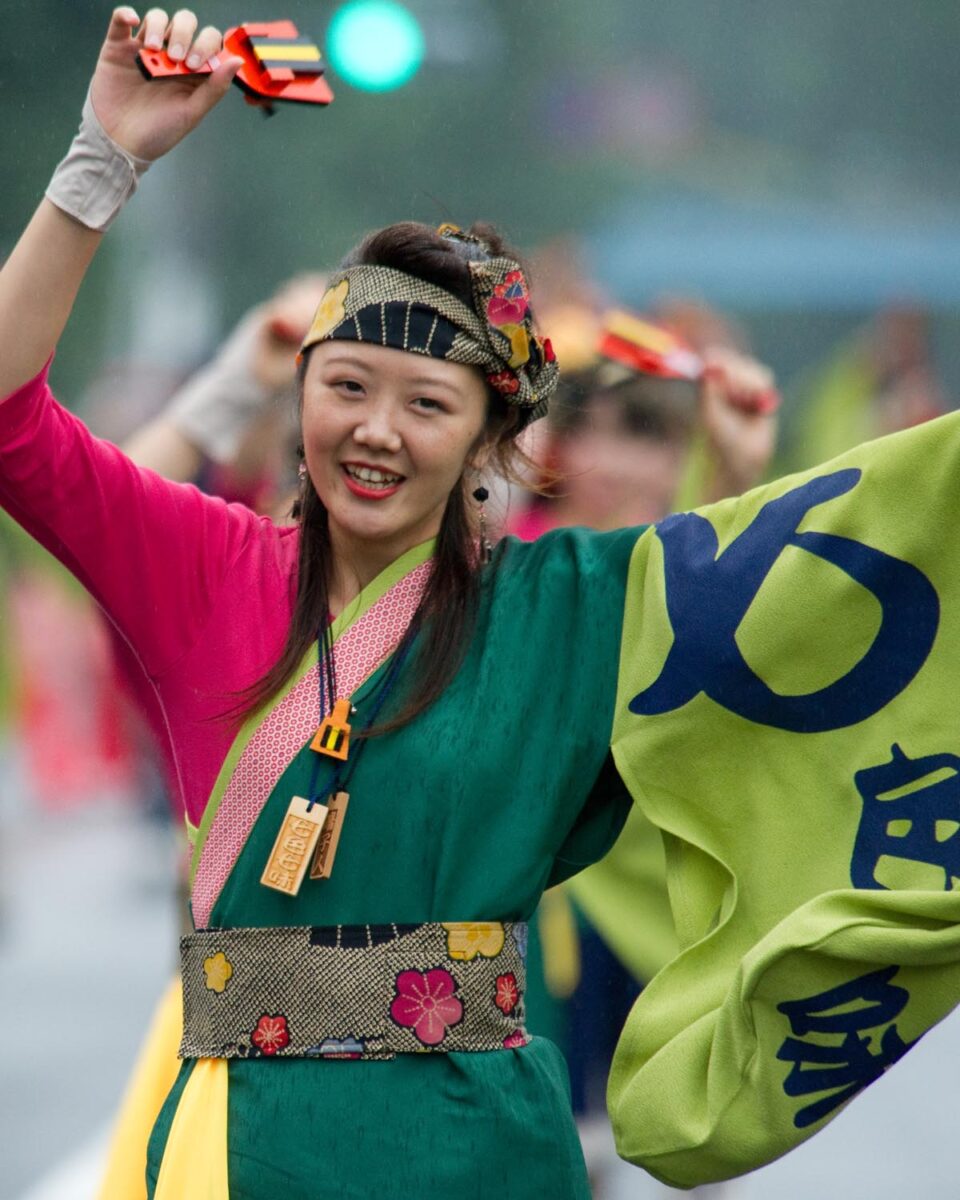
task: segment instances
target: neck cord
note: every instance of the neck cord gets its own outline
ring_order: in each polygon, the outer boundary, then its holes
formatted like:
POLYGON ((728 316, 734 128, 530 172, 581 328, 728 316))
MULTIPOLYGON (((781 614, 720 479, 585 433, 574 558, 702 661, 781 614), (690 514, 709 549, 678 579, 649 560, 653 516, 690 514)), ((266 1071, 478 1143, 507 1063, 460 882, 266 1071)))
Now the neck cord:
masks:
MULTIPOLYGON (((393 654, 390 664, 371 698, 373 702, 369 715, 358 738, 358 744, 348 760, 339 764, 323 790, 327 795, 334 795, 345 788, 350 779, 368 740, 367 734, 373 726, 394 686, 411 649, 419 627, 419 613, 412 620, 393 654)), ((322 648, 324 661, 319 672, 321 715, 336 698, 332 640, 329 635, 330 625, 324 627, 318 642, 318 652, 322 648)), ((308 794, 308 813, 318 801, 318 782, 322 756, 315 754, 312 766, 308 794)))
POLYGON ((333 621, 329 618, 321 628, 318 638, 319 694, 319 718, 322 720, 337 699, 336 670, 332 631, 333 621))

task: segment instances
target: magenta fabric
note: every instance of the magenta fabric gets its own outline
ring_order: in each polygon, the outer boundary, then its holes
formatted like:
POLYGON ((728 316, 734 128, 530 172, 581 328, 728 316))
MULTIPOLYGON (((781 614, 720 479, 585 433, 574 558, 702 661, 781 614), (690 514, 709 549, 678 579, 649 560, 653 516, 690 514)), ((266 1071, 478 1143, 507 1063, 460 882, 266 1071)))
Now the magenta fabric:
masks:
POLYGON ((534 541, 544 534, 558 527, 551 507, 547 504, 534 502, 515 515, 507 522, 506 533, 526 542, 534 541))
POLYGON ((191 485, 173 483, 131 462, 115 445, 94 437, 80 420, 57 403, 49 390, 46 369, 0 405, 0 505, 78 578, 89 591, 140 668, 132 674, 137 699, 147 714, 180 794, 173 798, 196 824, 239 725, 223 715, 238 702, 240 692, 263 675, 279 658, 291 616, 295 590, 298 530, 279 526, 241 506, 208 496, 191 485))

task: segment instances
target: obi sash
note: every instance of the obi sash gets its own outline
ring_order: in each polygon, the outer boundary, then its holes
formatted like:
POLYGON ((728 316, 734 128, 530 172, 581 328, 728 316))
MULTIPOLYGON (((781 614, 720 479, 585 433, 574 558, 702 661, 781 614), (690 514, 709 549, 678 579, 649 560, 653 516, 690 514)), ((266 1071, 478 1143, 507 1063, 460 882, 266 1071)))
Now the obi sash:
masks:
POLYGON ((406 925, 255 928, 204 931, 181 940, 184 1023, 181 1058, 291 1057, 384 1060, 401 1053, 501 1050, 525 1045, 528 1040, 523 1024, 525 923, 471 922, 406 925))

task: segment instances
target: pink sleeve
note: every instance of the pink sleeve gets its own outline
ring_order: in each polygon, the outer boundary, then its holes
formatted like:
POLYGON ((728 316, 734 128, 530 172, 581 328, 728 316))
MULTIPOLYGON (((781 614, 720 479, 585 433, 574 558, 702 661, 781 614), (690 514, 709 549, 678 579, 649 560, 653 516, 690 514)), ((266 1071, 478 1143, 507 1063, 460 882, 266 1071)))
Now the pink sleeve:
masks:
POLYGON ((261 522, 250 510, 209 497, 191 485, 176 484, 134 464, 114 444, 95 438, 80 420, 56 403, 46 383, 47 369, 0 405, 0 505, 85 585, 152 676, 163 671, 189 650, 210 616, 227 572, 247 540, 256 534, 261 522))

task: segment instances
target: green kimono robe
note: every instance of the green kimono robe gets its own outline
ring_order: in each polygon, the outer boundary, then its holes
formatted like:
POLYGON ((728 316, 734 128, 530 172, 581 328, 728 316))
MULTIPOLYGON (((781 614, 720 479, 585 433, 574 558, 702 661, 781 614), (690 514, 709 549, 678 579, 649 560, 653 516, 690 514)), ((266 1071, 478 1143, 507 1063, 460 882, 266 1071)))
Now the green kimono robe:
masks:
MULTIPOLYGON (((291 795, 306 795, 314 753, 306 744, 287 767, 259 814, 204 923, 208 928, 229 927, 525 920, 532 915, 543 889, 601 857, 618 836, 630 797, 612 765, 610 740, 628 565, 637 532, 602 535, 564 530, 531 545, 505 540, 486 576, 471 644, 457 676, 439 700, 413 723, 366 744, 350 782, 350 804, 331 880, 305 882, 295 899, 260 885, 260 877, 291 795)), ((228 1170, 230 1197, 404 1197, 447 1192, 462 1197, 588 1197, 589 1189, 570 1107, 565 1065, 555 1045, 535 1036, 527 1046, 494 1052, 401 1055, 387 1062, 254 1058, 228 1061, 228 1170)), ((152 1196, 173 1118, 194 1063, 186 1062, 151 1139, 148 1174, 152 1196)), ((206 815, 196 860, 203 871, 204 849, 252 731, 264 720, 258 715, 240 736, 206 815)), ((386 667, 380 667, 352 694, 360 727, 386 667)))

